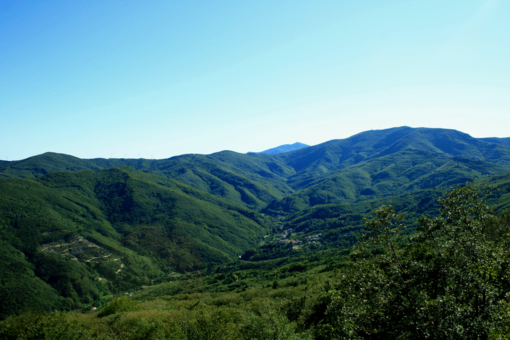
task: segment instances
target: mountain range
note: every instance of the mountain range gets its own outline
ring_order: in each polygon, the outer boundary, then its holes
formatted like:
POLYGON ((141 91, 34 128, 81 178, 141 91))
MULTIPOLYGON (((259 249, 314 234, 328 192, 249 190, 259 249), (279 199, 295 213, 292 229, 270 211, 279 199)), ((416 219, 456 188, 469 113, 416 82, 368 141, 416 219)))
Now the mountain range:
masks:
POLYGON ((297 142, 293 144, 286 144, 260 152, 259 153, 272 155, 284 153, 304 148, 310 146, 302 143, 297 142))
POLYGON ((263 254, 272 236, 283 234, 297 239, 321 233, 321 247, 346 247, 355 243, 363 227, 363 217, 372 210, 389 202, 412 218, 437 211, 436 199, 446 188, 473 180, 498 185, 500 189, 491 196, 490 203, 498 212, 510 208, 510 138, 475 138, 457 130, 399 127, 385 130, 366 131, 347 138, 310 146, 297 143, 257 153, 243 154, 227 151, 206 155, 191 154, 158 160, 136 159, 82 159, 69 155, 47 153, 19 161, 0 162, 0 270, 2 274, 0 296, 3 302, 0 312, 1 319, 23 309, 76 308, 110 293, 132 289, 178 272, 183 273, 221 263, 250 258, 243 255, 246 251, 263 254))

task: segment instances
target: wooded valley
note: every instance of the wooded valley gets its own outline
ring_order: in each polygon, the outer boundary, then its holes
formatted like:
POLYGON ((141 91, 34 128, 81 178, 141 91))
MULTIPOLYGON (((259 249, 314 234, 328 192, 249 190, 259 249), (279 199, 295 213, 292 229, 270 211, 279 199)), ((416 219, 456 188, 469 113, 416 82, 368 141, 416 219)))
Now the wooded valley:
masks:
POLYGON ((49 152, 20 161, 0 162, 0 335, 7 339, 84 339, 93 338, 116 339, 448 339, 504 339, 509 333, 510 317, 510 138, 476 138, 454 130, 399 127, 394 129, 367 131, 348 138, 277 154, 221 152, 209 155, 190 154, 160 160, 140 159, 83 159, 49 152))

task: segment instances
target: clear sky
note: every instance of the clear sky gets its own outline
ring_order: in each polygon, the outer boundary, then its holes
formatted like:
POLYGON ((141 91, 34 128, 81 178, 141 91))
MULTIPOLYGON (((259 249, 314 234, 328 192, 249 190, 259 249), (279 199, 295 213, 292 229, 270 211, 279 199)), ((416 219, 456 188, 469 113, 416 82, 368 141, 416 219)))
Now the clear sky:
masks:
POLYGON ((227 1, 45 0, 0 0, 0 159, 18 160, 49 151, 69 154, 82 158, 164 158, 187 153, 207 154, 223 150, 242 152, 260 151, 284 144, 299 142, 314 145, 333 139, 345 138, 362 131, 400 126, 453 128, 478 137, 510 137, 510 0, 355 0, 310 1, 246 0, 227 1))

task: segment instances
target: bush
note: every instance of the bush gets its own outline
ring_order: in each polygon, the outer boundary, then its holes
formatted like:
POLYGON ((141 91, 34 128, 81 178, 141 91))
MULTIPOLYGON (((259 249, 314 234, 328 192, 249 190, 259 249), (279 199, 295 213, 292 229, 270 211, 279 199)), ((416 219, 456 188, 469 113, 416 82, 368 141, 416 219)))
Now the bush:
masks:
POLYGON ((139 309, 134 301, 124 296, 112 299, 110 303, 100 310, 98 314, 99 317, 103 317, 117 313, 121 312, 134 311, 139 309))
POLYGON ((499 223, 478 192, 485 191, 469 185, 449 192, 438 201, 442 206, 440 216, 433 219, 425 218, 420 219, 419 234, 407 246, 398 232, 406 227, 401 223, 402 217, 394 212, 392 207, 383 207, 375 211, 375 219, 366 221, 368 231, 361 245, 361 250, 367 252, 370 245, 384 246, 384 254, 359 259, 352 269, 342 275, 330 294, 331 302, 327 310, 337 321, 335 335, 340 337, 382 339, 399 338, 420 339, 424 338, 447 339, 486 339, 498 326, 494 319, 501 311, 501 305, 510 298, 506 294, 510 289, 509 264, 510 260, 509 249, 508 225, 499 223))
POLYGON ((51 314, 37 313, 26 313, 16 317, 11 317, 0 324, 0 338, 7 340, 21 339, 26 340, 57 339, 61 340, 90 339, 96 339, 99 337, 94 337, 86 330, 81 327, 77 327, 73 316, 62 312, 56 312, 51 314))

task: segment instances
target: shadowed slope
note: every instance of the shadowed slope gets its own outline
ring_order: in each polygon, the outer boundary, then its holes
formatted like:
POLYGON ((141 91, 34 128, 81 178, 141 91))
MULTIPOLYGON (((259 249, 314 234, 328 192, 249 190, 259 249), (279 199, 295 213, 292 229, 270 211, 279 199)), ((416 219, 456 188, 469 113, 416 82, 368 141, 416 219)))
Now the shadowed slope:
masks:
POLYGON ((5 262, 14 264, 2 269, 2 280, 0 294, 4 299, 0 315, 5 316, 24 306, 15 301, 33 298, 36 304, 26 308, 76 308, 100 298, 101 294, 121 289, 129 289, 149 284, 151 279, 167 276, 170 271, 188 271, 214 263, 221 263, 234 259, 245 250, 256 245, 268 229, 265 217, 244 207, 166 178, 137 171, 129 167, 100 171, 56 172, 37 179, 12 179, 0 180, 0 243, 7 245, 1 248, 0 255, 5 262), (98 277, 107 278, 104 282, 96 281, 98 277))
POLYGON ((490 138, 477 138, 480 140, 485 142, 498 144, 506 147, 510 147, 510 137, 502 138, 492 137, 488 137, 490 138))

